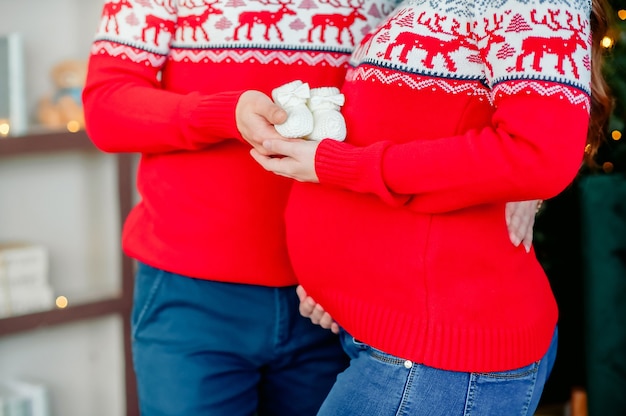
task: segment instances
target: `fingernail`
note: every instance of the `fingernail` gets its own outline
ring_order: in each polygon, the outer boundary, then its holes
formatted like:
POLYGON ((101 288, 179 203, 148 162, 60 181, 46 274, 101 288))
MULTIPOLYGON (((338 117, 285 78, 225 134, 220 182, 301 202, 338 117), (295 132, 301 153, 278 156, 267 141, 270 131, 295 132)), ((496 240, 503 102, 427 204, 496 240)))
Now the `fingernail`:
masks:
POLYGON ((530 244, 524 244, 525 249, 527 253, 529 253, 531 249, 531 248, 530 244))

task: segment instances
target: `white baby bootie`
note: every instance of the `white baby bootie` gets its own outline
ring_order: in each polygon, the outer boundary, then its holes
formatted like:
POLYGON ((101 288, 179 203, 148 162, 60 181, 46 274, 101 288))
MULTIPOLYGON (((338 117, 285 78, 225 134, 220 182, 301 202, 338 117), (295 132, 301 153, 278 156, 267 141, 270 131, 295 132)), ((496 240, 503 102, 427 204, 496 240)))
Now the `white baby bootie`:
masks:
POLYGON ((313 117, 309 109, 306 104, 310 94, 310 89, 308 84, 298 80, 296 80, 276 88, 272 92, 272 97, 275 103, 282 107, 288 114, 287 120, 283 123, 275 126, 278 133, 287 138, 299 138, 304 137, 311 133, 313 129, 313 117))
POLYGON ((345 120, 339 109, 345 102, 345 98, 338 88, 332 87, 311 88, 310 97, 307 104, 313 115, 313 131, 306 138, 318 141, 327 138, 342 141, 346 139, 346 127, 345 120))

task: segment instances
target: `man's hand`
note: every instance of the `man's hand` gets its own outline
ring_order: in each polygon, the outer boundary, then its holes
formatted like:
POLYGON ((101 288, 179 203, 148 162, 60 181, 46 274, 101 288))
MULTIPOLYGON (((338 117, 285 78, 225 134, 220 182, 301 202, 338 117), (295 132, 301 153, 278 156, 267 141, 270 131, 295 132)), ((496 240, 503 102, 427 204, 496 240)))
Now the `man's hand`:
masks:
POLYGON ((314 323, 326 329, 330 329, 333 333, 338 334, 339 332, 339 326, 332 318, 314 299, 309 296, 301 285, 299 285, 296 290, 297 293, 300 300, 300 305, 299 309, 302 316, 307 317, 314 323))
POLYGON ((526 252, 530 252, 533 239, 533 229, 537 212, 541 204, 541 200, 530 200, 532 201, 511 202, 507 203, 505 211, 506 223, 508 228, 510 240, 516 247, 523 243, 526 252))
POLYGON ((263 147, 263 142, 267 140, 277 140, 284 139, 280 134, 276 132, 274 125, 283 123, 287 118, 287 112, 272 101, 272 99, 265 94, 261 92, 253 90, 248 90, 241 95, 238 101, 235 112, 237 127, 243 138, 261 155, 270 155, 269 151, 263 147))

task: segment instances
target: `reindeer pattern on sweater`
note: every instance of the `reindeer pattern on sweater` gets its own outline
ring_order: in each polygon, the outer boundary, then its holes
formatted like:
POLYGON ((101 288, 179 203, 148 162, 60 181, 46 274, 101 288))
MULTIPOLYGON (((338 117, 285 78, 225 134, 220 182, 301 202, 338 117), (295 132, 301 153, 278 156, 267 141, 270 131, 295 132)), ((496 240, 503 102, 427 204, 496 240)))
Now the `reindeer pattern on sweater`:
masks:
POLYGON ((378 28, 367 35, 352 57, 351 64, 356 68, 348 74, 349 79, 374 79, 384 83, 402 82, 413 88, 436 88, 450 92, 475 94, 493 102, 499 96, 515 94, 521 91, 529 94, 556 95, 589 109, 591 34, 589 20, 591 5, 589 0, 463 0, 455 1, 433 0, 406 0, 378 28))
POLYGON ((380 19, 391 12, 394 3, 386 0, 112 0, 105 4, 93 52, 110 54, 114 56, 123 55, 132 60, 145 61, 154 66, 162 65, 166 58, 178 61, 201 62, 243 62, 256 60, 268 63, 278 60, 286 64, 302 59, 310 64, 320 64, 345 67, 350 53, 361 38, 376 26, 380 19), (319 50, 336 54, 317 54, 319 50))

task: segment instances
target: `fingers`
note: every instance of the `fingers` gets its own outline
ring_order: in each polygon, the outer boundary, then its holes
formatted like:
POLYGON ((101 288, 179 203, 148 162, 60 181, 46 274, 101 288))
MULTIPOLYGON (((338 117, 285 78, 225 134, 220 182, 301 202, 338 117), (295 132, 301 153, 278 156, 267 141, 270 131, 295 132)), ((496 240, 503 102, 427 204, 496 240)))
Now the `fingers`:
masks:
POLYGON ((307 294, 305 290, 302 285, 298 285, 296 288, 296 292, 301 302, 307 297, 307 294))
POLYGON ((334 325, 334 321, 331 316, 331 315, 326 312, 323 312, 320 318, 319 325, 323 328, 328 329, 332 329, 333 323, 334 325))
MULTIPOLYGON (((281 145, 265 146, 266 140, 264 143, 265 153, 261 153, 255 148, 251 149, 250 153, 254 160, 262 166, 266 170, 291 179, 300 180, 300 179, 297 175, 299 163, 294 159, 281 153, 275 153, 276 149, 287 152, 281 145), (280 157, 271 157, 273 156, 282 156, 280 157)), ((269 142, 274 143, 283 142, 281 141, 269 141, 269 142)))
POLYGON ((319 179, 316 172, 315 165, 315 155, 320 142, 316 141, 299 139, 286 139, 284 140, 268 140, 263 142, 263 146, 270 155, 276 155, 282 157, 269 157, 257 151, 251 151, 252 158, 265 169, 279 175, 302 182, 309 182, 318 183, 319 179))
POLYGON ((275 130, 274 125, 264 124, 266 120, 263 120, 263 123, 259 123, 254 129, 250 129, 248 134, 242 135, 247 142, 260 154, 267 156, 273 155, 263 146, 263 142, 269 139, 273 140, 282 138, 275 130))
POLYGON ((332 322, 331 318, 329 323, 330 314, 329 316, 320 305, 315 302, 312 298, 308 296, 300 300, 299 311, 302 316, 311 320, 313 324, 319 325, 323 320, 329 328, 332 322), (326 314, 329 317, 325 317, 326 314))
POLYGON ((510 239, 514 246, 519 246, 523 240, 526 235, 527 227, 527 219, 522 215, 516 211, 511 214, 508 227, 510 239))
POLYGON ((287 120, 287 112, 274 102, 269 96, 259 91, 253 90, 243 91, 239 98, 235 110, 235 115, 241 117, 251 114, 255 114, 267 120, 271 124, 280 124, 287 120))
POLYGON ((296 290, 298 294, 300 301, 299 307, 299 311, 302 316, 306 318, 311 318, 315 309, 316 303, 311 297, 307 296, 303 288, 302 289, 300 285, 296 290), (301 289, 300 292, 298 289, 301 289))
POLYGON ((521 236, 518 236, 519 224, 519 219, 520 218, 516 217, 515 211, 517 207, 516 203, 507 203, 505 211, 505 217, 510 240, 515 247, 519 246, 521 242, 521 236))
POLYGON ((268 114, 267 115, 267 120, 273 125, 280 124, 284 123, 287 119, 288 115, 286 111, 281 107, 275 104, 270 105, 272 106, 267 107, 268 114))
POLYGON ((321 305, 317 304, 316 304, 309 318, 310 318, 313 323, 317 325, 320 325, 324 317, 325 312, 321 305))
POLYGON ((522 239, 522 244, 526 250, 527 253, 530 253, 530 250, 533 244, 533 237, 535 225, 535 219, 537 214, 536 201, 532 201, 531 210, 535 213, 531 214, 530 211, 527 216, 528 222, 526 226, 526 233, 522 239))
POLYGON ((313 324, 320 325, 322 328, 329 329, 335 334, 339 333, 339 327, 330 314, 325 311, 322 306, 315 302, 313 298, 307 295, 303 287, 299 285, 296 289, 300 302, 299 309, 300 313, 302 316, 311 320, 313 324))
POLYGON ((533 215, 530 219, 527 228, 526 234, 522 240, 522 243, 527 253, 529 253, 531 249, 533 240, 534 228, 535 219, 535 215, 533 215))
POLYGON ((273 125, 283 123, 287 118, 287 112, 272 101, 270 97, 258 91, 250 90, 241 94, 238 101, 235 111, 235 117, 238 129, 244 139, 261 154, 268 154, 262 145, 263 141, 268 140, 277 140, 282 138, 275 129, 273 125))
POLYGON ((273 172, 278 175, 287 177, 291 178, 292 177, 285 174, 285 170, 282 166, 285 162, 283 158, 271 157, 272 156, 269 152, 265 151, 267 153, 262 153, 255 148, 252 148, 250 151, 252 158, 267 171, 273 172))
POLYGON ((325 329, 333 329, 334 326, 338 332, 338 325, 334 321, 332 317, 329 313, 325 312, 322 306, 318 304, 316 304, 313 311, 309 317, 313 323, 320 326, 325 329))
POLYGON ((255 147, 251 153, 252 157, 265 168, 268 170, 277 171, 281 164, 273 162, 280 162, 282 158, 271 158, 267 156, 276 155, 286 157, 292 156, 293 150, 293 143, 287 140, 264 140, 262 143, 262 150, 255 147))
POLYGON ((257 114, 266 120, 270 125, 281 124, 287 120, 288 114, 282 107, 275 103, 273 101, 270 97, 257 91, 247 91, 247 93, 252 93, 249 98, 251 102, 250 104, 252 113, 257 114))
POLYGON ((505 212, 507 225, 511 242, 517 247, 522 244, 527 252, 531 250, 533 235, 533 229, 535 221, 535 217, 537 208, 537 200, 532 201, 512 202, 507 204, 505 212))
POLYGON ((265 150, 272 154, 282 155, 284 156, 293 157, 296 153, 298 148, 298 144, 304 141, 300 139, 292 139, 290 140, 265 140, 262 144, 265 150))

